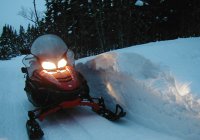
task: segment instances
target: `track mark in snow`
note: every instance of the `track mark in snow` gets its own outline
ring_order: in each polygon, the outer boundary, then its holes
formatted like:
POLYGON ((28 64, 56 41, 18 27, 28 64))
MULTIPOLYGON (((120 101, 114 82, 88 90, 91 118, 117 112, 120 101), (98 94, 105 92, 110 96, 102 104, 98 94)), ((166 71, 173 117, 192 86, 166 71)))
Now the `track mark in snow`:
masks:
POLYGON ((97 115, 92 112, 89 112, 88 110, 81 107, 77 107, 72 109, 62 110, 58 112, 55 114, 50 115, 45 121, 41 123, 41 127, 43 128, 45 135, 44 137, 47 139, 56 139, 61 140, 65 139, 76 140, 78 136, 79 139, 80 138, 90 140, 94 139, 89 132, 87 128, 88 127, 87 122, 92 120, 89 119, 97 115), (55 132, 58 135, 54 135, 55 132))

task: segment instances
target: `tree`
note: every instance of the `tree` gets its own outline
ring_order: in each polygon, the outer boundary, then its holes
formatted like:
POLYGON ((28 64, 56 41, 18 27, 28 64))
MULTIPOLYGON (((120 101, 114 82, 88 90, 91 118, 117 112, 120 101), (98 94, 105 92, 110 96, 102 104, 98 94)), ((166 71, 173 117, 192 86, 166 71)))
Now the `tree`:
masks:
POLYGON ((0 49, 1 55, 1 59, 9 59, 9 58, 13 56, 11 55, 17 55, 18 53, 17 47, 16 44, 16 35, 17 37, 16 31, 13 31, 13 28, 11 26, 7 25, 6 24, 3 28, 3 31, 0 38, 0 43, 1 49, 0 47, 1 51, 0 49))
POLYGON ((34 7, 33 9, 29 8, 30 9, 23 7, 21 7, 21 9, 18 13, 19 15, 28 20, 32 22, 32 24, 33 22, 36 28, 37 28, 39 33, 44 31, 43 20, 43 13, 38 11, 37 10, 36 4, 36 0, 33 0, 33 7, 34 7))

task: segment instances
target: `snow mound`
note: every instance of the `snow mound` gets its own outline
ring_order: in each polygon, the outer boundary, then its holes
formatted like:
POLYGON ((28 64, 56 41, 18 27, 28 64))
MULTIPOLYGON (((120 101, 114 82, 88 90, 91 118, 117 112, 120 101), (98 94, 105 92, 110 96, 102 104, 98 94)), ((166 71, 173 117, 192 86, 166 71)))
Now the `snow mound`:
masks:
POLYGON ((81 62, 77 64, 77 68, 86 78, 90 87, 92 96, 101 96, 105 98, 105 101, 108 106, 113 109, 116 102, 122 105, 125 109, 127 113, 127 118, 131 121, 133 121, 152 129, 190 140, 196 140, 200 138, 200 99, 192 94, 190 88, 190 83, 179 82, 168 69, 167 71, 162 65, 155 64, 143 56, 132 52, 111 52, 99 55, 91 60, 87 60, 85 64, 81 62))

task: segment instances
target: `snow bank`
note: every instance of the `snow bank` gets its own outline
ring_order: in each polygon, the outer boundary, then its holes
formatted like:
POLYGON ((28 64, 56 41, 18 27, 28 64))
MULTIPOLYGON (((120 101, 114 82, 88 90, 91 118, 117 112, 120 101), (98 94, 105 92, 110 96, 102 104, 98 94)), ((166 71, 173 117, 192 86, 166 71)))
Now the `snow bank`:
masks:
POLYGON ((127 118, 132 121, 142 124, 147 127, 158 131, 163 132, 186 139, 195 140, 200 139, 200 99, 193 95, 190 90, 190 83, 183 83, 177 80, 166 67, 156 64, 143 56, 133 52, 122 52, 117 52, 104 53, 91 60, 87 61, 85 64, 81 63, 77 64, 77 68, 85 75, 91 89, 91 93, 95 96, 103 96, 110 108, 113 108, 115 102, 121 104, 127 112, 127 118))

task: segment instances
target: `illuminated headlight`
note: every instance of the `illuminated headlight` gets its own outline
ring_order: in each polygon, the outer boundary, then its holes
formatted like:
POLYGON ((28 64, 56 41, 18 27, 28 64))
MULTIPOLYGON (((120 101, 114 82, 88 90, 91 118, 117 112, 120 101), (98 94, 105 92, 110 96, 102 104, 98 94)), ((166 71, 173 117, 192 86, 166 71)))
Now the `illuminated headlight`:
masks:
POLYGON ((45 61, 46 62, 42 62, 42 65, 43 69, 48 70, 52 70, 56 69, 56 65, 54 63, 45 61))
POLYGON ((57 67, 55 63, 47 61, 42 62, 42 64, 41 64, 43 69, 46 70, 57 70, 58 67, 58 69, 63 68, 67 65, 67 61, 64 59, 62 59, 58 61, 57 65, 57 67))
POLYGON ((62 68, 66 66, 67 65, 67 61, 64 59, 60 59, 62 60, 58 61, 58 68, 62 68))

